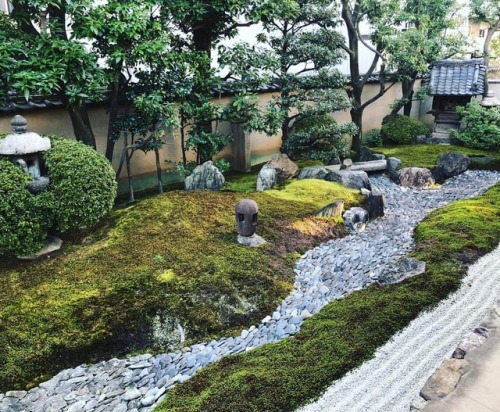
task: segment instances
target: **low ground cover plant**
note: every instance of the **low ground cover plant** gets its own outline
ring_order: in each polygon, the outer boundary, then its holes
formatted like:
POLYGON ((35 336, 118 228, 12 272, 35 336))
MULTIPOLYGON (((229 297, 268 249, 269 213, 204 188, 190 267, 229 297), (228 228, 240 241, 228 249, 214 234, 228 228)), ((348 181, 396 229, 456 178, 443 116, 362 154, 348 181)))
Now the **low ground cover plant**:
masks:
POLYGON ((500 170, 500 150, 483 150, 454 145, 434 145, 423 144, 419 145, 404 145, 377 147, 372 151, 383 154, 387 157, 396 157, 402 161, 402 167, 423 167, 432 169, 436 167, 438 158, 443 154, 450 152, 455 152, 465 154, 471 157, 478 157, 478 159, 472 162, 471 168, 500 170), (481 163, 480 158, 482 158, 486 161, 481 163))
POLYGON ((375 349, 386 342, 396 332, 405 326, 423 310, 436 304, 459 286, 461 277, 465 272, 465 266, 496 247, 500 239, 500 183, 477 198, 456 202, 434 212, 418 226, 415 233, 416 249, 412 255, 427 262, 427 268, 424 274, 395 285, 381 287, 373 286, 333 302, 322 309, 320 313, 305 321, 299 333, 292 337, 273 344, 269 344, 244 354, 226 357, 202 370, 186 382, 178 385, 168 394, 164 402, 156 408, 155 412, 188 412, 201 411, 206 412, 291 411, 322 392, 334 380, 373 356, 375 349))
POLYGON ((162 327, 178 323, 185 329, 187 344, 227 335, 239 334, 242 328, 260 320, 274 309, 293 287, 293 267, 297 256, 317 243, 342 234, 342 226, 336 221, 309 217, 312 213, 334 200, 344 198, 347 207, 362 201, 359 193, 328 181, 293 181, 282 189, 244 195, 237 193, 175 191, 142 200, 131 206, 113 211, 99 227, 68 240, 60 257, 29 263, 0 258, 0 391, 31 386, 64 368, 137 351, 168 351, 177 348, 168 339, 156 340, 154 330, 155 321, 162 322, 162 327), (269 242, 259 249, 246 248, 236 243, 236 226, 234 220, 234 204, 244 196, 256 200, 259 205, 259 234, 269 242))

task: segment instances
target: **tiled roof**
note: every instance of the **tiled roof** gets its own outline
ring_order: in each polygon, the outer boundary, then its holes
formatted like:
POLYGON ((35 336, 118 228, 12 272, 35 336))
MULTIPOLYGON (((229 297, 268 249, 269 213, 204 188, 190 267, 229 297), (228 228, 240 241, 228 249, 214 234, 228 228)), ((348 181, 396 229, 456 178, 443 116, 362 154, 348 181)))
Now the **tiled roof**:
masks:
MULTIPOLYGON (((15 93, 10 93, 8 99, 8 103, 3 105, 0 104, 0 114, 27 110, 51 108, 58 108, 65 107, 65 104, 62 100, 61 96, 57 95, 43 96, 31 96, 29 101, 27 101, 22 97, 15 93)), ((274 92, 281 90, 278 82, 274 81, 270 81, 269 83, 260 87, 257 90, 253 90, 257 93, 274 92)), ((217 89, 212 89, 212 93, 215 95, 222 94, 231 94, 231 88, 227 86, 223 85, 217 89)), ((367 83, 379 83, 379 73, 375 73, 367 79, 367 83)), ((391 77, 394 74, 386 73, 386 81, 391 81, 391 77)), ((350 80, 350 76, 346 76, 348 83, 350 80)), ((423 78, 420 74, 417 78, 423 78)), ((104 102, 108 98, 103 98, 104 102)))
POLYGON ((431 95, 473 96, 483 94, 484 88, 485 68, 483 59, 471 59, 469 60, 444 60, 433 63, 430 80, 431 95))
POLYGON ((16 112, 20 110, 40 109, 47 108, 57 108, 64 107, 64 103, 61 101, 60 96, 56 95, 44 96, 31 96, 28 101, 22 97, 14 93, 9 94, 8 101, 5 105, 0 105, 0 113, 16 112))

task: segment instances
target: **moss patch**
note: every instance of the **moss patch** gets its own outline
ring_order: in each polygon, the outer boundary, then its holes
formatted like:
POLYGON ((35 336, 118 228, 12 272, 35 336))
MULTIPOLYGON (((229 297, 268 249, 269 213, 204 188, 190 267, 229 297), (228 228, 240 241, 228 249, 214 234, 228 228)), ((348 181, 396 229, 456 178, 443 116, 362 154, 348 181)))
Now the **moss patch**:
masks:
POLYGON ((450 152, 454 152, 464 154, 471 156, 488 157, 493 157, 497 158, 499 162, 494 162, 485 165, 480 163, 474 164, 475 168, 482 169, 494 169, 500 165, 500 151, 493 152, 453 145, 403 145, 401 146, 389 146, 373 148, 373 153, 381 153, 389 157, 396 157, 402 161, 402 167, 423 167, 432 169, 436 167, 438 158, 443 154, 450 152))
POLYGON ((495 248, 500 240, 500 185, 496 185, 484 195, 471 200, 460 201, 432 213, 416 230, 416 250, 413 256, 427 261, 427 273, 396 285, 381 287, 373 286, 327 305, 320 313, 305 321, 300 332, 293 337, 254 350, 245 354, 226 357, 201 371, 188 381, 175 387, 155 410, 174 412, 202 411, 206 412, 291 411, 320 394, 334 380, 373 356, 375 349, 385 343, 396 332, 405 326, 423 310, 437 303, 458 288, 466 264, 495 248))
POLYGON ((299 230, 297 226, 325 204, 326 199, 319 191, 335 198, 346 195, 348 203, 359 202, 361 198, 355 191, 346 191, 329 182, 301 181, 272 193, 256 193, 245 195, 258 201, 260 212, 258 233, 269 242, 259 249, 245 248, 235 242, 234 205, 243 195, 231 193, 177 191, 145 199, 127 208, 115 210, 103 226, 66 242, 62 256, 30 263, 0 259, 0 391, 30 386, 65 367, 137 351, 153 350, 166 351, 174 348, 162 346, 154 340, 153 319, 159 314, 173 322, 177 319, 185 329, 188 342, 197 342, 236 333, 267 315, 290 291, 294 278, 293 268, 297 255, 329 237, 341 235, 342 228, 332 219, 309 231, 299 230))

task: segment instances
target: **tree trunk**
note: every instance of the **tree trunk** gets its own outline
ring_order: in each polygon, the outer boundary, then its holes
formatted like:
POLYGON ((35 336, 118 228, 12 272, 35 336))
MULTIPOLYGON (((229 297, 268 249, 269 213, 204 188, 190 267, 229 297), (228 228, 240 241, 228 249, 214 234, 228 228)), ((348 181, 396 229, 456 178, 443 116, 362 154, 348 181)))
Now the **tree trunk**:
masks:
MULTIPOLYGON (((351 117, 351 121, 357 126, 358 130, 352 137, 351 149, 357 151, 361 145, 362 127, 362 117, 363 111, 361 97, 363 86, 360 82, 359 55, 358 32, 357 9, 354 10, 354 14, 351 12, 349 0, 342 0, 342 10, 341 14, 347 29, 348 36, 349 60, 349 64, 351 79, 351 88, 346 91, 352 102, 352 107, 350 111, 351 117)), ((359 4, 355 7, 359 8, 359 4)))
POLYGON ((80 104, 68 104, 68 112, 71 120, 74 133, 76 139, 93 148, 96 149, 96 142, 95 138, 90 122, 86 106, 83 102, 80 104))
POLYGON ((395 119, 399 111, 404 107, 404 115, 409 117, 411 113, 412 105, 412 100, 414 92, 414 86, 416 78, 416 73, 411 80, 402 80, 402 97, 399 104, 395 105, 392 109, 388 117, 388 121, 391 121, 395 119))
POLYGON ((362 123, 363 111, 364 109, 360 106, 354 106, 354 104, 350 111, 351 117, 352 122, 357 126, 357 131, 352 137, 351 150, 358 151, 361 145, 362 141, 362 123))
POLYGON ((159 152, 158 148, 155 148, 154 153, 155 151, 156 167, 157 171, 158 189, 158 193, 161 194, 163 193, 163 186, 161 173, 161 169, 159 152))
POLYGON ((118 117, 118 111, 119 83, 118 78, 111 86, 111 97, 109 111, 109 117, 107 139, 107 143, 106 147, 105 156, 110 162, 112 162, 115 143, 114 135, 115 129, 115 123, 118 117))
MULTIPOLYGON (((195 50, 201 52, 205 52, 208 57, 208 64, 200 74, 202 76, 210 76, 210 64, 213 34, 210 21, 201 21, 198 26, 199 28, 193 30, 193 42, 195 50)), ((213 133, 211 121, 201 121, 196 126, 197 129, 206 133, 213 133)), ((205 145, 199 145, 197 160, 197 164, 201 164, 211 159, 201 155, 202 152, 205 145)), ((198 90, 202 94, 210 94, 210 89, 205 90, 198 90)))

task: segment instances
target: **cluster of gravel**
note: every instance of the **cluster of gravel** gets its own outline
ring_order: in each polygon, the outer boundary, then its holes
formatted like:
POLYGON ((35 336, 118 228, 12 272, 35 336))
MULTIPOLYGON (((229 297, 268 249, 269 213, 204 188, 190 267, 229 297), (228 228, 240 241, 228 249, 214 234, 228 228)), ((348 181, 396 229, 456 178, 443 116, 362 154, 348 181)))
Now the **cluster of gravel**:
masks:
POLYGON ((178 382, 184 382, 199 369, 226 355, 240 353, 292 335, 298 331, 302 322, 317 312, 328 303, 376 282, 388 273, 392 273, 391 280, 400 277, 397 261, 413 247, 412 235, 414 227, 432 210, 458 199, 476 196, 500 180, 500 173, 483 171, 469 171, 448 181, 440 190, 415 190, 399 187, 382 174, 371 178, 372 187, 386 194, 386 215, 381 219, 368 225, 365 232, 327 242, 308 252, 299 260, 295 268, 296 278, 293 291, 272 314, 263 319, 259 325, 242 331, 239 337, 197 344, 184 349, 180 352, 153 356, 146 354, 123 360, 114 359, 89 366, 85 365, 62 371, 51 379, 28 391, 11 391, 0 395, 0 412, 66 410, 71 412, 88 411, 148 411, 164 398, 166 392, 178 382))

